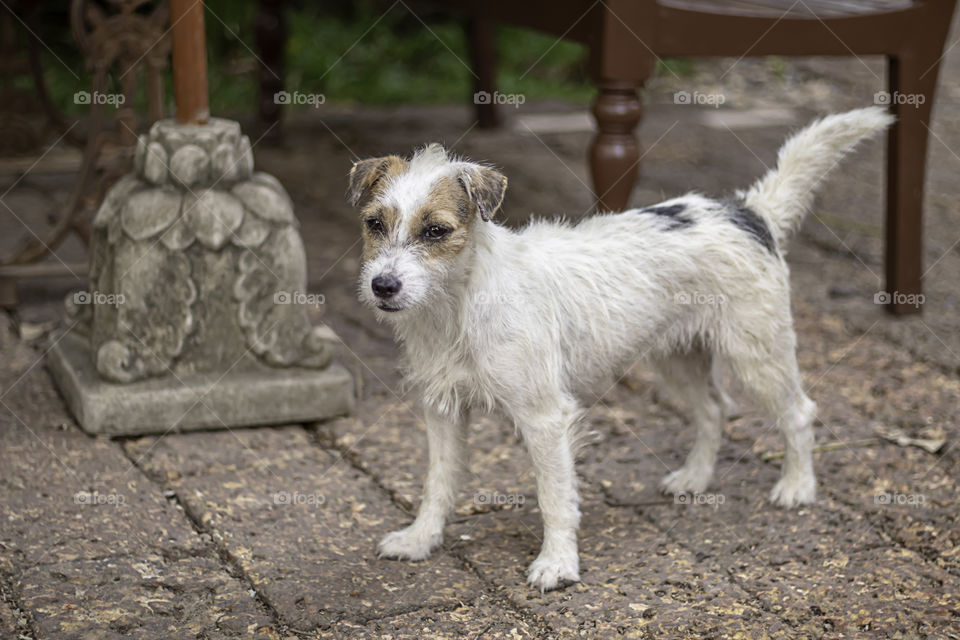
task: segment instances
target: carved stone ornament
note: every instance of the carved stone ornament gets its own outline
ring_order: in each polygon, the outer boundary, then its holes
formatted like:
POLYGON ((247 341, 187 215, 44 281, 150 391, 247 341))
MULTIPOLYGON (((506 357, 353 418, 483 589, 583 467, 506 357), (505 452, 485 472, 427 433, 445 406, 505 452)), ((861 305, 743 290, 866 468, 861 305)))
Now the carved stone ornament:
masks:
MULTIPOLYGON (((322 296, 307 293, 306 257, 290 197, 274 177, 254 171, 250 142, 235 121, 213 119, 206 125, 181 125, 169 120, 158 121, 137 143, 134 172, 120 179, 107 193, 93 221, 89 292, 68 295, 66 302, 68 322, 86 340, 91 367, 104 382, 127 385, 169 377, 181 382, 194 375, 199 386, 220 382, 218 376, 265 377, 276 385, 281 370, 314 371, 327 368, 339 340, 328 327, 310 325, 305 303, 322 303, 322 296)), ((337 364, 337 385, 351 387, 349 374, 337 364)), ((276 421, 260 414, 257 418, 239 416, 237 422, 276 421)), ((109 432, 130 431, 115 424, 123 415, 115 414, 109 432)), ((335 403, 340 413, 352 404, 352 398, 335 403)), ((277 419, 291 416, 293 409, 279 407, 277 419)), ((209 415, 196 423, 211 426, 209 415)), ((83 385, 83 376, 76 377, 74 386, 83 385)))
POLYGON ((310 326, 304 305, 294 303, 306 295, 306 259, 289 196, 273 176, 254 172, 250 143, 234 121, 216 120, 202 127, 176 124, 164 119, 138 140, 133 173, 122 178, 107 194, 95 218, 90 279, 95 304, 77 304, 73 295, 67 298, 67 316, 77 318, 88 312, 92 324, 91 341, 98 373, 110 381, 125 383, 174 371, 222 370, 250 351, 272 366, 324 367, 330 360, 335 339, 327 328, 310 326))

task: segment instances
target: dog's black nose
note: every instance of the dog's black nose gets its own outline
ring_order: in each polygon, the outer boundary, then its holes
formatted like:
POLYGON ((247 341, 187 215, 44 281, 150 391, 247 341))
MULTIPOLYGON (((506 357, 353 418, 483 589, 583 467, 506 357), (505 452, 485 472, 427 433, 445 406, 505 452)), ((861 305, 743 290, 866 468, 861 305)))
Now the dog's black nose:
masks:
POLYGON ((379 275, 374 278, 371 283, 372 289, 376 296, 384 299, 393 297, 402 288, 402 284, 396 277, 389 275, 379 275))

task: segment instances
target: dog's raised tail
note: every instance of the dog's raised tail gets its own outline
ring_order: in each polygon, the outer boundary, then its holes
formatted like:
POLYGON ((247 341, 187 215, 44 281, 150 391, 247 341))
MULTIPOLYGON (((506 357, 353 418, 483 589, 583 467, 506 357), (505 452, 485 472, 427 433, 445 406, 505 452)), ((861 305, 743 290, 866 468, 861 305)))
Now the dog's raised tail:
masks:
POLYGON ((868 107, 825 117, 814 122, 788 139, 779 152, 777 165, 745 192, 740 194, 745 204, 767 220, 778 243, 782 244, 799 225, 807 211, 811 208, 816 187, 838 162, 861 141, 885 129, 895 120, 883 107, 868 107))

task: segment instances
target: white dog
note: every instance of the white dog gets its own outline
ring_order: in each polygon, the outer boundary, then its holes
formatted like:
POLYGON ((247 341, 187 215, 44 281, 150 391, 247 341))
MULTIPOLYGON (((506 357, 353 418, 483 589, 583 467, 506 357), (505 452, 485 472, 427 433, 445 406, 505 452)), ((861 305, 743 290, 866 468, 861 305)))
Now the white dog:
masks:
POLYGON ((848 150, 893 122, 885 110, 874 107, 826 117, 793 136, 780 151, 777 166, 748 190, 723 201, 690 194, 646 208, 590 217, 574 225, 537 220, 517 232, 490 222, 504 198, 507 179, 493 169, 449 156, 441 146, 431 143, 408 159, 390 156, 359 161, 350 172, 349 200, 362 211, 364 248, 359 286, 361 300, 392 324, 404 348, 406 377, 422 393, 429 447, 429 467, 419 513, 410 527, 388 534, 379 544, 380 555, 420 561, 441 543, 444 520, 455 504, 458 475, 465 465, 468 409, 499 410, 515 424, 532 458, 544 528, 542 549, 528 571, 529 584, 545 591, 579 578, 577 532, 580 515, 574 461, 581 427, 578 394, 642 358, 652 363, 688 407, 696 441, 683 466, 666 477, 662 485, 668 492, 702 492, 711 479, 724 421, 723 393, 713 374, 715 360, 725 362, 783 432, 786 453, 780 478, 771 492, 771 501, 786 508, 813 501, 816 492, 811 454, 816 406, 804 393, 797 365, 784 243, 812 203, 814 188, 848 150))

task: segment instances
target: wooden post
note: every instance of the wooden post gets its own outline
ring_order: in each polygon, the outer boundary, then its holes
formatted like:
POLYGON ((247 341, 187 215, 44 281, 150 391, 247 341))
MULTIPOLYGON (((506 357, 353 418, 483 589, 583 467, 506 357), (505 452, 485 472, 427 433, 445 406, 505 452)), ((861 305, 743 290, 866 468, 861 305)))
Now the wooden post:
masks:
POLYGON ((202 0, 169 0, 172 31, 172 46, 174 93, 177 122, 183 124, 206 124, 209 118, 207 67, 204 22, 204 6, 202 0))

